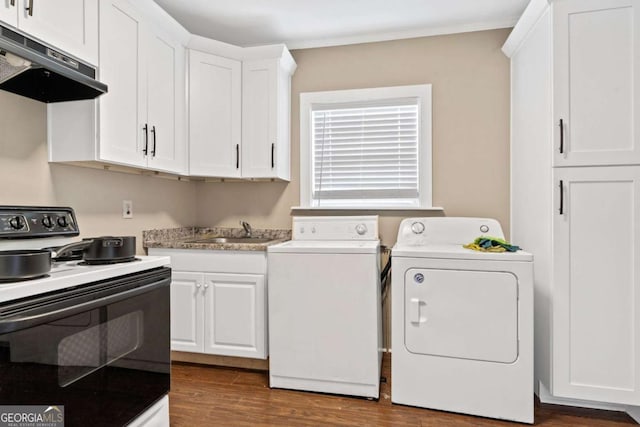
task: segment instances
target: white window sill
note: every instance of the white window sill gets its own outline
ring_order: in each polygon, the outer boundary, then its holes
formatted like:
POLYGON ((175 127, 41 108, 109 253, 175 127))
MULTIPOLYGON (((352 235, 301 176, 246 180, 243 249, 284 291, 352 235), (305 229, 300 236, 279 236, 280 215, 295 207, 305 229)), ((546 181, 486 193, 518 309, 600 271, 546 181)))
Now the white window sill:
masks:
POLYGON ((426 208, 412 207, 311 207, 295 206, 291 208, 291 214, 318 212, 328 212, 332 211, 341 212, 349 211, 360 212, 364 211, 371 212, 383 212, 387 213, 400 212, 414 212, 418 213, 423 212, 444 212, 444 207, 430 207, 426 208))

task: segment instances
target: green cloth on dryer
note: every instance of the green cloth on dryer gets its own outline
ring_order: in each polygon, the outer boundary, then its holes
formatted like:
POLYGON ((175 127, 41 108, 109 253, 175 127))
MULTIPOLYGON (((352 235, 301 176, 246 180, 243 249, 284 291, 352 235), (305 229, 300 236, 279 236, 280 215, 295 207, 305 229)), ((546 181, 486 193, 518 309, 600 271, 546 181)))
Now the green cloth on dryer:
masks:
POLYGON ((488 236, 482 236, 477 238, 471 243, 462 246, 465 248, 478 251, 489 252, 515 252, 521 249, 519 246, 509 244, 506 240, 500 238, 488 236))

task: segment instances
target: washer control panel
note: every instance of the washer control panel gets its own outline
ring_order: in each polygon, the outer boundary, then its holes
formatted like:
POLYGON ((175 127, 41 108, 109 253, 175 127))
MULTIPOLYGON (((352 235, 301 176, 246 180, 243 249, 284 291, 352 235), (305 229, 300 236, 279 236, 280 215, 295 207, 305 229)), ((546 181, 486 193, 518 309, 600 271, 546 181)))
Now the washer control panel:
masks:
POLYGON ((62 236, 75 236, 79 235, 79 231, 73 209, 69 207, 34 207, 12 206, 0 206, 0 238, 9 239, 62 236))
POLYGON ((378 216, 328 216, 324 217, 293 217, 293 240, 333 240, 337 241, 344 240, 378 240, 378 216))

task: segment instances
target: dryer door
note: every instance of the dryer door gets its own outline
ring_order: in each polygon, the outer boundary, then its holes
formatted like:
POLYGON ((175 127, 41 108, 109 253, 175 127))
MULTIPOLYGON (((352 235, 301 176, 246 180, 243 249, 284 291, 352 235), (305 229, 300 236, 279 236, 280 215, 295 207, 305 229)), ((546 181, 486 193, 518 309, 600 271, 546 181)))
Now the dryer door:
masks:
POLYGON ((518 358, 518 285, 516 276, 507 272, 424 269, 408 269, 405 275, 405 345, 409 352, 428 355, 506 363, 512 363, 518 358))

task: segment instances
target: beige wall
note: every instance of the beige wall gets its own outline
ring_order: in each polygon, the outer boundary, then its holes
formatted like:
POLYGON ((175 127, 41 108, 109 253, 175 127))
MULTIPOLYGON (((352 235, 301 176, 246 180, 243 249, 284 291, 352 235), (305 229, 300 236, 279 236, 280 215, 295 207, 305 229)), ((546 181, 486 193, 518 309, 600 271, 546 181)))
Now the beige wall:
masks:
MULTIPOLYGON (((509 225, 509 62, 500 49, 510 30, 489 31, 348 46, 292 51, 299 68, 292 79, 292 181, 288 183, 253 182, 213 183, 184 182, 48 163, 46 143, 46 108, 44 104, 0 91, 0 204, 29 204, 69 205, 76 209, 83 236, 134 234, 140 239, 142 229, 192 225, 215 226, 237 226, 239 219, 248 220, 255 228, 290 228, 290 207, 299 205, 299 96, 300 92, 428 83, 433 84, 433 133, 434 205, 444 207, 448 216, 486 216, 498 218, 507 231, 509 225), (122 199, 134 200, 134 219, 122 220, 120 211, 122 199)), ((380 227, 383 244, 394 244, 398 223, 403 217, 423 214, 412 212, 381 213, 380 227)))
MULTIPOLYGON (((292 81, 292 179, 290 183, 197 183, 197 224, 209 226, 236 226, 240 219, 248 220, 254 227, 290 227, 290 207, 299 205, 299 94, 303 92, 431 83, 433 87, 433 204, 444 208, 447 216, 485 216, 497 218, 507 233, 509 228, 509 121, 510 79, 509 62, 500 49, 510 29, 488 31, 376 43, 292 51, 298 67, 292 81)), ((384 244, 394 244, 399 222, 403 217, 424 215, 416 212, 396 212, 392 214, 380 212, 380 232, 384 244)))
POLYGON ((196 188, 194 183, 163 179, 56 164, 50 165, 47 161, 46 128, 46 105, 0 90, 0 205, 60 205, 73 207, 77 214, 82 236, 87 237, 103 235, 137 235, 138 252, 141 253, 141 233, 142 229, 193 225, 195 221, 196 188), (134 205, 134 219, 121 219, 122 199, 132 200, 134 205))

